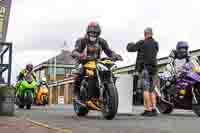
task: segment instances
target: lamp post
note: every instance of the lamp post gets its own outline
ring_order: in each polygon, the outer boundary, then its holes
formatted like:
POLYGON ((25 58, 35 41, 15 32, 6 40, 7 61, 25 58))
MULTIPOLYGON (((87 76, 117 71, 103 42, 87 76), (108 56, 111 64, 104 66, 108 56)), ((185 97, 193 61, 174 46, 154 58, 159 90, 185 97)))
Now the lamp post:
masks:
MULTIPOLYGON (((53 71, 54 69, 54 78, 53 78, 55 82, 56 80, 56 72, 57 66, 57 62, 56 58, 57 54, 56 55, 54 58, 54 62, 53 69, 54 67, 53 71)), ((59 48, 59 49, 66 50, 67 43, 65 42, 67 41, 64 41, 64 45, 63 48, 59 48)), ((60 51, 59 50, 59 52, 60 52, 60 51)), ((58 52, 58 54, 59 54, 59 53, 58 52)))
POLYGON ((54 81, 56 81, 56 55, 54 58, 54 81))

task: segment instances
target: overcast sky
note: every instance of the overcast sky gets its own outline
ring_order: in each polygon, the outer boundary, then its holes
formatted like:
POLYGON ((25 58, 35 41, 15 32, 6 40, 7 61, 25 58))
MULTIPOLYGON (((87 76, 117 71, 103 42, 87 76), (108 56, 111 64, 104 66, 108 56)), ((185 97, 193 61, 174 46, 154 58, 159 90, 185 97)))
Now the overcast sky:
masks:
POLYGON ((154 29, 155 39, 159 42, 160 46, 159 57, 167 56, 172 48, 174 48, 178 40, 185 40, 189 42, 191 49, 195 49, 199 48, 199 42, 200 21, 199 16, 200 8, 198 0, 169 0, 165 1, 161 0, 153 0, 149 1, 145 0, 53 0, 13 0, 12 4, 7 40, 13 42, 14 46, 13 61, 13 76, 12 80, 15 81, 16 76, 19 71, 27 62, 31 62, 36 65, 55 55, 62 46, 65 39, 69 50, 73 49, 75 39, 84 35, 86 27, 89 21, 98 21, 102 27, 102 35, 108 42, 111 48, 122 54, 125 60, 124 62, 118 64, 121 66, 132 64, 135 62, 136 54, 128 53, 126 51, 126 46, 128 42, 133 41, 135 42, 143 38, 143 31, 145 27, 150 26, 154 29))

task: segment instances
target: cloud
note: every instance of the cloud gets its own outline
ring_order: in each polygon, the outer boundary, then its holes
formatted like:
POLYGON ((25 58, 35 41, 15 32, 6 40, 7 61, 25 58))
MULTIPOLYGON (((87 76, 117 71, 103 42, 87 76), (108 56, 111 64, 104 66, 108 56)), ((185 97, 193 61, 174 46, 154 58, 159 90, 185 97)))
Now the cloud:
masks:
POLYGON ((25 64, 31 63, 35 66, 39 64, 37 63, 41 63, 58 54, 59 54, 60 51, 56 50, 44 50, 46 51, 40 50, 28 50, 30 51, 25 51, 21 53, 14 53, 12 54, 16 56, 13 56, 12 74, 12 82, 15 82, 16 80, 16 78, 22 68, 25 68, 25 64))
POLYGON ((199 1, 195 0, 167 0, 169 1, 153 0, 149 1, 145 0, 101 0, 86 0, 82 1, 78 0, 62 0, 56 1, 42 0, 13 0, 9 25, 7 41, 12 41, 14 44, 14 61, 13 65, 17 64, 16 70, 20 69, 20 67, 25 65, 25 61, 32 60, 37 64, 41 62, 40 58, 41 54, 45 59, 49 58, 49 51, 53 52, 55 50, 59 50, 62 46, 64 41, 68 43, 69 51, 73 49, 75 40, 84 35, 85 29, 88 22, 92 20, 97 20, 102 27, 102 35, 108 42, 111 48, 123 55, 125 61, 119 66, 131 64, 135 62, 136 54, 126 52, 126 44, 131 41, 135 42, 143 38, 143 29, 147 26, 151 26, 154 30, 155 39, 159 42, 160 46, 159 57, 167 56, 172 48, 174 48, 178 40, 185 40, 189 42, 191 49, 195 49, 199 48, 198 44, 200 43, 198 35, 200 28, 200 20, 198 17, 198 13, 200 12, 199 1), (25 52, 26 56, 21 56, 25 52), (24 61, 19 60, 23 57, 24 61))

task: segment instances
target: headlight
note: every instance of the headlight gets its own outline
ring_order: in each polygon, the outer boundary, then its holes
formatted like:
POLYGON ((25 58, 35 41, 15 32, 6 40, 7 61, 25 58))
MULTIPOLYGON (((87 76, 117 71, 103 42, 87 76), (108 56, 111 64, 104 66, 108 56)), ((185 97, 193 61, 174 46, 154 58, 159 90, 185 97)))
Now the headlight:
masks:
POLYGON ((86 74, 89 76, 94 76, 94 74, 93 70, 86 70, 86 74))
POLYGON ((101 71, 108 71, 108 68, 103 65, 98 63, 97 66, 97 68, 101 71))
POLYGON ((78 66, 79 69, 83 67, 82 63, 81 65, 80 63, 78 66))
POLYGON ((193 71, 196 72, 200 72, 200 67, 193 67, 193 71))
POLYGON ((113 65, 110 69, 111 69, 111 71, 117 68, 117 65, 113 65))

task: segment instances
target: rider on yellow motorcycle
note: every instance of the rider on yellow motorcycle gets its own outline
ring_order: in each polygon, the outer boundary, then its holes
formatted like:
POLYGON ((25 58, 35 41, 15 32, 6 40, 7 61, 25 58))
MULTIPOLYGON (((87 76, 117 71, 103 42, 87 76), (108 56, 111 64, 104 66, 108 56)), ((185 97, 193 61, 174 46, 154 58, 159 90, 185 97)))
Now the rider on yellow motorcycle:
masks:
MULTIPOLYGON (((88 26, 87 25, 86 34, 83 38, 80 38, 76 41, 75 48, 72 52, 73 57, 74 57, 79 61, 78 64, 80 64, 80 61, 87 58, 88 56, 94 58, 99 59, 101 55, 102 50, 108 57, 111 57, 117 60, 122 60, 122 57, 114 52, 115 51, 112 51, 108 45, 107 41, 100 37, 99 37, 101 33, 101 29, 98 23, 94 22, 90 22, 88 26)), ((82 80, 84 75, 82 75, 83 71, 83 68, 80 68, 79 70, 79 74, 77 80, 76 78, 75 86, 76 86, 74 90, 75 93, 80 91, 79 88, 81 81, 82 80)))

